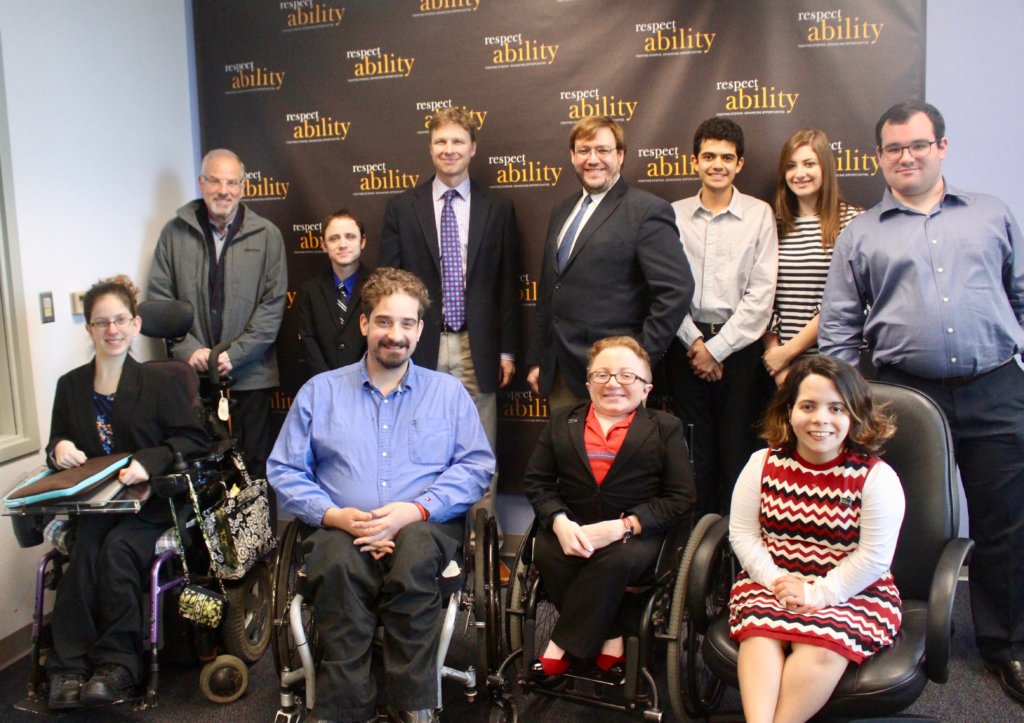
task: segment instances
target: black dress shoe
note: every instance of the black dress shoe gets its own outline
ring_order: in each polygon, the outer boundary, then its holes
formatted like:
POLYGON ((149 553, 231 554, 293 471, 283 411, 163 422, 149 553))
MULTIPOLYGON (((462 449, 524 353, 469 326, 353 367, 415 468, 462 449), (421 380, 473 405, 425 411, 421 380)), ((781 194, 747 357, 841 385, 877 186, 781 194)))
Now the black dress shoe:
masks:
POLYGON ((80 695, 86 678, 85 674, 64 672, 65 673, 54 673, 49 676, 49 689, 48 704, 51 709, 66 709, 80 707, 80 695))
POLYGON ((396 711, 389 707, 387 712, 389 721, 393 723, 438 723, 439 719, 434 708, 428 709, 412 711, 396 711))
POLYGON ((123 666, 115 664, 104 664, 99 667, 88 681, 83 685, 80 699, 83 706, 98 706, 119 703, 134 697, 136 686, 130 671, 123 666))
POLYGON ((986 667, 991 671, 996 674, 1004 691, 1019 702, 1024 702, 1024 662, 1012 661, 1003 661, 987 662, 986 667))

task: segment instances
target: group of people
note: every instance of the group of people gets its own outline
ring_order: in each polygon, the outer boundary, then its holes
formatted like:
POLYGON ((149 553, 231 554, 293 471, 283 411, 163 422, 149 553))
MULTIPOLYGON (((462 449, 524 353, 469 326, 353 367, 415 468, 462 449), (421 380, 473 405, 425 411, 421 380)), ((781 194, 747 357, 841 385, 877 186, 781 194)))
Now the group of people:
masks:
MULTIPOLYGON (((625 137, 619 123, 601 115, 576 122, 569 137, 570 158, 581 187, 551 212, 540 276, 536 323, 521 363, 532 391, 548 396, 551 415, 526 468, 526 493, 538 517, 535 560, 560 619, 529 674, 542 685, 555 684, 572 665, 613 670, 624 661, 624 591, 649 580, 666 531, 706 512, 730 512, 730 539, 744 570, 730 596, 730 626, 740 645, 741 694, 747 720, 804 720, 822 706, 850 661, 860 662, 893 640, 901 624, 898 584, 888 571, 905 508, 899 480, 878 455, 894 427, 853 365, 866 348, 880 377, 917 388, 937 400, 949 419, 977 546, 969 574, 977 647, 1008 693, 1024 702, 1024 574, 1015 551, 1024 543, 1024 249, 1017 221, 997 198, 951 188, 940 171, 949 146, 941 114, 928 103, 906 100, 885 111, 876 127, 877 155, 888 186, 880 204, 865 212, 841 199, 828 138, 816 129, 794 132, 781 151, 774 208, 734 187, 745 160, 743 130, 729 118, 709 118, 693 134, 693 155, 701 183, 698 194, 671 204, 624 181, 625 137), (644 406, 659 364, 676 403, 675 416, 644 406), (798 499, 815 501, 794 528, 787 514, 798 499), (683 429, 693 425, 691 470, 683 429)), ((304 358, 314 376, 299 390, 271 452, 268 395, 278 382, 274 344, 285 305, 285 259, 279 230, 241 203, 245 167, 230 150, 213 150, 203 159, 199 199, 181 208, 161 233, 149 280, 148 298, 186 299, 195 307, 195 323, 173 353, 201 373, 211 363, 234 378, 234 428, 252 470, 266 473, 284 512, 304 522, 308 569, 323 649, 314 716, 322 720, 372 720, 379 700, 370 647, 378 621, 383 627, 383 671, 390 715, 398 721, 430 721, 437 700, 434 637, 441 600, 435 581, 460 549, 464 514, 478 502, 493 510, 497 390, 511 383, 519 360, 519 248, 514 205, 469 179, 477 126, 461 108, 443 108, 429 122, 433 178, 387 202, 377 270, 364 266, 365 228, 355 213, 342 209, 325 219, 322 241, 331 269, 303 286, 297 301, 304 358), (232 344, 214 360, 209 351, 224 340, 232 344)), ((85 315, 97 358, 60 379, 48 454, 53 467, 74 466, 106 449, 142 449, 123 473, 127 484, 164 472, 173 452, 189 453, 205 439, 196 421, 178 418, 129 385, 155 386, 127 353, 139 323, 133 295, 116 291, 117 281, 95 286, 85 315)), ((140 518, 80 534, 57 605, 78 605, 70 630, 60 629, 50 661, 52 707, 117 701, 139 683, 139 640, 124 632, 134 621, 103 603, 111 567, 127 578, 142 573, 150 521, 140 518)))

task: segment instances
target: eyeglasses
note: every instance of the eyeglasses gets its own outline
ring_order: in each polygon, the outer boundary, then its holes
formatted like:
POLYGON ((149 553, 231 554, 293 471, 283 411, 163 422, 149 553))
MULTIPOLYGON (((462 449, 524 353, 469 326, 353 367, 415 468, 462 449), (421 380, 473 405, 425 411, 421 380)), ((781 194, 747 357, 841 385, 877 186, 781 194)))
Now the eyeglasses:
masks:
POLYGON ((930 154, 932 145, 935 145, 940 141, 936 140, 929 141, 921 140, 916 140, 909 144, 905 145, 892 144, 881 148, 881 154, 884 159, 890 161, 896 161, 901 159, 905 150, 909 150, 911 157, 915 159, 920 159, 930 154))
POLYGON ((124 328, 136 317, 124 315, 120 315, 111 319, 97 319, 89 323, 89 326, 96 331, 105 331, 111 323, 118 328, 124 328))
POLYGON ((574 155, 584 159, 588 158, 592 155, 596 155, 599 159, 606 159, 619 149, 612 147, 582 147, 574 149, 574 155))
POLYGON ((242 184, 242 180, 238 179, 220 179, 211 176, 203 175, 201 177, 204 182, 215 187, 219 187, 222 185, 226 185, 229 190, 238 190, 242 184))
POLYGON ((603 371, 596 371, 588 374, 587 378, 589 382, 600 384, 604 384, 614 377, 618 383, 624 386, 632 385, 634 382, 639 381, 643 384, 648 384, 648 381, 629 371, 621 371, 614 373, 603 371))

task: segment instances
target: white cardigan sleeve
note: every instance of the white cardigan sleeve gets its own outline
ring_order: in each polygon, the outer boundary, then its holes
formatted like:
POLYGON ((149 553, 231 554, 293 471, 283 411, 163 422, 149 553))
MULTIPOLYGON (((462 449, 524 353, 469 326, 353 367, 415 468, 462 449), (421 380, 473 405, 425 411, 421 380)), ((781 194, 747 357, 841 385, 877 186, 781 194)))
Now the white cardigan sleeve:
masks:
POLYGON ((764 542, 759 518, 761 491, 761 475, 769 449, 764 449, 753 453, 741 472, 734 488, 730 511, 729 534, 730 543, 742 567, 752 580, 770 589, 774 580, 787 573, 775 564, 764 542))
POLYGON ((805 603, 821 607, 839 604, 860 592, 884 574, 890 567, 896 546, 905 510, 905 500, 901 484, 895 472, 887 463, 879 461, 871 470, 863 487, 860 520, 860 536, 857 549, 837 564, 824 578, 804 583, 805 603))

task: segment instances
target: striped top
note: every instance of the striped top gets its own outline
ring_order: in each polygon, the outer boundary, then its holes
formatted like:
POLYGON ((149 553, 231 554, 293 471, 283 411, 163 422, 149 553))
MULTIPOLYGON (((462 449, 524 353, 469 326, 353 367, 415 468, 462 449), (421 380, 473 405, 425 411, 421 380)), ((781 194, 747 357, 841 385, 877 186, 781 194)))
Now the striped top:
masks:
MULTIPOLYGON (((822 246, 820 217, 816 216, 796 217, 794 230, 779 239, 779 262, 778 277, 771 331, 778 334, 780 343, 784 344, 798 334, 818 313, 832 255, 832 249, 824 250, 822 246)), ((841 204, 840 230, 844 229, 851 219, 863 211, 859 208, 846 204, 841 204)), ((818 353, 816 344, 807 350, 806 354, 818 353)))

